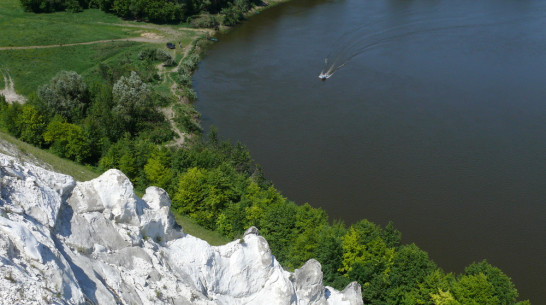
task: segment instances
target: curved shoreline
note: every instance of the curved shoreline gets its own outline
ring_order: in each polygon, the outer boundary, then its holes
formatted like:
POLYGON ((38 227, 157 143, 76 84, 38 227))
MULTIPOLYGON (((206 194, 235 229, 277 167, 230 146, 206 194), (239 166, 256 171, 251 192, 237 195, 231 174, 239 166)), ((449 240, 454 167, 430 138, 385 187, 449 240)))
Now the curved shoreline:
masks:
MULTIPOLYGON (((199 59, 198 64, 203 59, 202 55, 206 53, 208 46, 214 43, 208 39, 213 37, 219 34, 224 34, 228 33, 241 25, 245 21, 252 17, 261 12, 278 6, 287 3, 292 0, 269 0, 269 2, 261 2, 267 4, 260 6, 256 5, 250 10, 244 14, 245 19, 241 22, 233 26, 220 26, 218 30, 205 28, 190 28, 197 31, 206 31, 206 36, 202 36, 198 37, 191 42, 190 45, 193 45, 192 51, 196 51, 197 55, 199 55, 199 59), (195 48, 195 46, 203 39, 207 40, 207 43, 204 48, 195 48)), ((194 104, 196 102, 190 102, 184 97, 182 97, 182 102, 191 105, 194 110, 199 114, 199 124, 202 129, 200 118, 202 114, 198 112, 194 104)), ((194 70, 191 74, 191 88, 193 88, 193 75, 195 72, 194 70)), ((190 52, 185 52, 184 56, 180 60, 180 64, 189 53, 190 52)), ((186 137, 192 137, 194 134, 187 134, 186 137)), ((174 83, 177 88, 179 84, 175 81, 174 83)), ((199 99, 198 95, 196 101, 199 99)))

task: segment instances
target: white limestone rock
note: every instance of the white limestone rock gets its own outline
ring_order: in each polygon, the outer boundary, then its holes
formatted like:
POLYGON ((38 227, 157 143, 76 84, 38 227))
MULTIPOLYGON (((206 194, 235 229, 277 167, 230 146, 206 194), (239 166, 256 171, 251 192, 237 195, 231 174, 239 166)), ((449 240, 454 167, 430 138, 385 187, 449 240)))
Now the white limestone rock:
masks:
POLYGON ((323 286, 320 264, 313 259, 292 274, 284 270, 271 253, 267 241, 259 235, 256 228, 249 228, 242 239, 217 247, 183 232, 170 212, 170 199, 165 191, 156 187, 149 187, 141 200, 134 194, 132 185, 124 174, 117 170, 110 170, 99 177, 87 182, 75 182, 71 177, 51 172, 30 164, 21 164, 17 160, 0 153, 0 304, 266 304, 317 305, 338 304, 363 305, 359 285, 354 282, 341 292, 323 286))
POLYGON ((136 211, 142 208, 142 202, 134 193, 133 186, 130 181, 121 171, 114 169, 110 169, 97 178, 87 182, 78 182, 76 188, 68 201, 73 207, 77 213, 96 212, 105 212, 108 219, 112 215, 117 223, 127 223, 133 225, 139 225, 139 219, 136 211))
POLYGON ((61 205, 62 200, 65 199, 75 186, 75 182, 73 178, 69 176, 51 172, 28 163, 24 165, 17 162, 15 158, 3 155, 0 159, 0 191, 3 193, 0 199, 0 203, 8 204, 14 212, 21 211, 43 224, 52 227, 56 221, 58 211, 61 205), (25 190, 23 191, 14 191, 16 190, 25 190))
POLYGON ((169 196, 163 189, 156 187, 148 187, 145 194, 142 199, 147 203, 147 208, 144 208, 140 223, 142 235, 153 239, 157 242, 163 243, 166 242, 183 237, 184 235, 182 228, 178 226, 170 210, 171 202, 169 196))
POLYGON ((340 292, 331 287, 327 286, 325 289, 326 297, 328 298, 329 304, 341 304, 360 305, 364 305, 362 298, 361 290, 361 286, 356 282, 351 282, 344 290, 340 292))
POLYGON ((300 302, 301 305, 314 304, 326 304, 324 295, 325 291, 322 282, 323 275, 321 270, 321 266, 319 262, 313 259, 311 259, 300 268, 295 270, 294 274, 295 276, 295 285, 298 299, 306 301, 307 302, 300 302))
POLYGON ((80 304, 84 302, 85 298, 70 266, 70 262, 65 259, 62 252, 57 249, 57 244, 48 227, 44 226, 28 216, 7 212, 0 219, 0 304, 21 304, 22 300, 24 304, 62 303, 61 298, 66 299, 73 304, 80 304))

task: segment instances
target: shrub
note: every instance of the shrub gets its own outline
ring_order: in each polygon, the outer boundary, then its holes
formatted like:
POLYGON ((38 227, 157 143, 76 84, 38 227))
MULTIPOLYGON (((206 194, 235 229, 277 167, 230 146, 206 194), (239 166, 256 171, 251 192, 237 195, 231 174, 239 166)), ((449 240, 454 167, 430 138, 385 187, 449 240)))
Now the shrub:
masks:
POLYGON ((220 23, 217 17, 213 15, 207 14, 205 15, 197 16, 193 18, 190 18, 189 25, 195 28, 217 28, 220 24, 220 23))
POLYGON ((201 127, 199 123, 199 114, 194 108, 189 105, 183 104, 178 104, 173 107, 173 109, 175 112, 175 121, 179 128, 185 132, 192 133, 201 132, 201 127))
POLYGON ((192 79, 190 75, 186 74, 185 71, 181 70, 180 69, 178 79, 179 77, 179 82, 182 86, 186 87, 190 87, 192 83, 192 79))
POLYGON ((136 72, 132 72, 129 78, 123 76, 114 84, 112 93, 113 99, 115 105, 113 109, 114 114, 118 115, 120 119, 122 119, 129 132, 135 132, 135 125, 144 113, 152 104, 152 92, 146 83, 144 83, 136 72))
POLYGON ((138 58, 141 60, 152 60, 155 58, 156 50, 156 49, 147 48, 142 50, 141 50, 138 55, 138 58))
POLYGON ((170 59, 172 60, 172 56, 168 52, 163 49, 159 49, 159 48, 155 50, 155 59, 162 61, 166 61, 170 59))
POLYGON ((44 140, 52 145, 51 148, 54 153, 60 156, 79 162, 85 161, 90 155, 88 139, 81 127, 73 124, 63 122, 62 118, 58 117, 49 123, 46 131, 43 135, 44 140))
POLYGON ((237 24, 244 19, 244 13, 250 10, 251 6, 250 1, 246 0, 235 0, 234 2, 225 8, 221 11, 224 15, 223 24, 227 26, 232 26, 237 24))
POLYGON ((184 73, 190 75, 197 69, 197 65, 199 61, 199 55, 195 53, 192 52, 182 60, 181 68, 182 68, 179 72, 180 74, 184 73))
POLYGON ((195 91, 192 88, 186 87, 184 89, 184 96, 191 102, 195 101, 197 99, 197 95, 195 91))
POLYGON ((228 26, 232 26, 237 24, 244 18, 243 13, 242 11, 238 9, 235 5, 230 5, 229 7, 222 9, 221 13, 224 15, 223 22, 224 25, 228 26))
POLYGON ((62 71, 55 76, 54 76, 48 84, 39 88, 38 93, 39 98, 44 102, 51 113, 63 116, 64 117, 73 122, 81 119, 85 112, 90 101, 89 91, 87 86, 82 77, 77 73, 73 71, 62 71))

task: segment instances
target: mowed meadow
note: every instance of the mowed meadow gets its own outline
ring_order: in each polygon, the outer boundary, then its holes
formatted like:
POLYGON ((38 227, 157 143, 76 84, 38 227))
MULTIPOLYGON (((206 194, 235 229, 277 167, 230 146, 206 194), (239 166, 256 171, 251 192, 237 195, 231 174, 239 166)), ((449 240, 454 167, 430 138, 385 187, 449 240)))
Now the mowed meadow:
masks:
POLYGON ((117 39, 134 36, 138 29, 128 29, 123 27, 121 19, 96 9, 91 9, 78 13, 59 12, 44 14, 36 14, 24 11, 18 0, 4 0, 0 2, 0 27, 2 30, 2 35, 0 35, 0 47, 7 47, 64 44, 85 42, 108 39, 117 39))

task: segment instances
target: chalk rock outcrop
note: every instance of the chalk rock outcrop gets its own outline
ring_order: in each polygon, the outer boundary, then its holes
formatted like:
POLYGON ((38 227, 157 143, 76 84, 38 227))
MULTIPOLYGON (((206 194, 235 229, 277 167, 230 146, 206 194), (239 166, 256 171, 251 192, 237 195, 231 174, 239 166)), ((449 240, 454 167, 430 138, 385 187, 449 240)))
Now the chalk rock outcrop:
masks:
POLYGON ((250 228, 241 239, 218 247, 210 246, 207 242, 186 234, 175 222, 170 210, 170 199, 165 191, 156 187, 149 187, 142 199, 137 197, 128 178, 119 170, 109 170, 99 177, 87 182, 77 182, 71 177, 49 171, 31 164, 21 164, 12 157, 0 154, 0 304, 297 304, 363 304, 359 284, 353 283, 341 292, 323 285, 321 267, 317 261, 311 260, 293 273, 285 271, 272 254, 266 240, 259 235, 257 228, 250 228))

